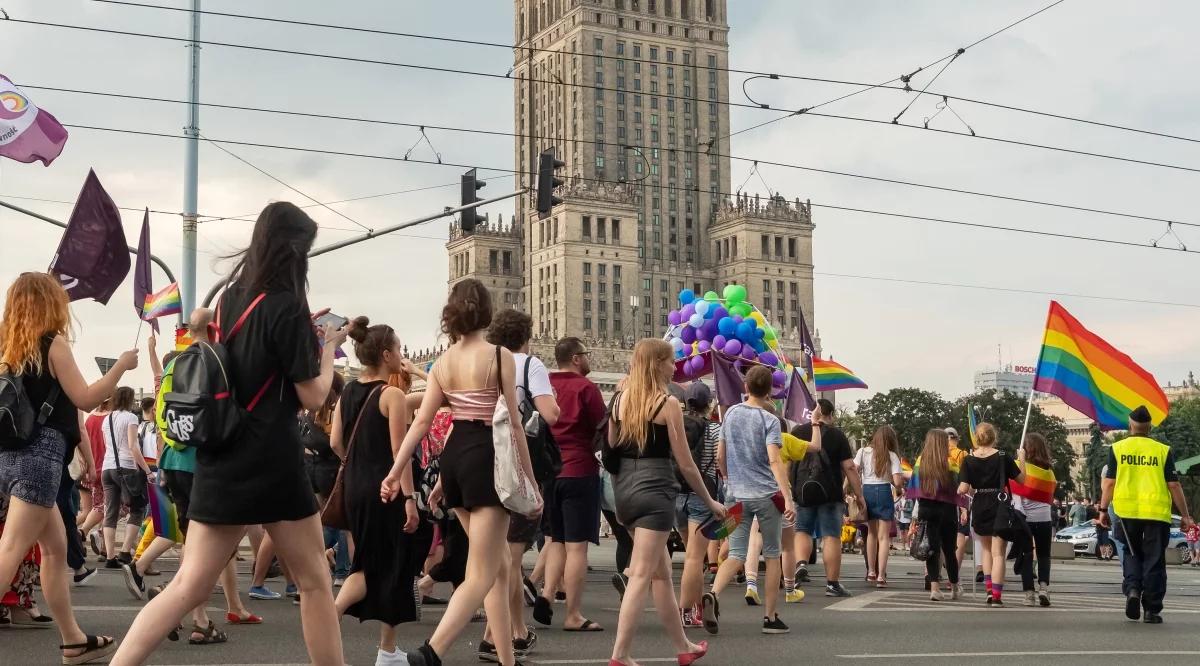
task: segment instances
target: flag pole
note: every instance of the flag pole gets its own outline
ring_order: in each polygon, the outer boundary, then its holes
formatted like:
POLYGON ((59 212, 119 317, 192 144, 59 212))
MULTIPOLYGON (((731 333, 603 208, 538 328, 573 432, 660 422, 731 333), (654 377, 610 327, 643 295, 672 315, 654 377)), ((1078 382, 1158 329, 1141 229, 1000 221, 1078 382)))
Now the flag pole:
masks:
POLYGON ((1021 438, 1018 444, 1018 450, 1023 450, 1025 438, 1027 434, 1031 415, 1033 399, 1036 392, 1037 378, 1040 374, 1040 368, 1042 363, 1045 346, 1051 315, 1057 302, 1052 300, 1048 309, 1045 325, 1043 329, 1043 341, 1041 349, 1039 349, 1038 361, 1035 369, 1034 378, 1034 386, 1031 387, 1021 438))
POLYGON ((139 318, 139 326, 136 333, 133 348, 137 349, 138 342, 140 341, 140 333, 146 321, 139 318))

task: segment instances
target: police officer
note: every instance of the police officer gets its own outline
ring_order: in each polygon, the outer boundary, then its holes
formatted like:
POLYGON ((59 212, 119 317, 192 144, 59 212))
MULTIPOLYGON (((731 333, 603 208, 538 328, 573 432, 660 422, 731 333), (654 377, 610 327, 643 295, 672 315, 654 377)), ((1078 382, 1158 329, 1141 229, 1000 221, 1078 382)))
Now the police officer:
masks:
POLYGON ((1101 526, 1110 527, 1109 504, 1120 517, 1122 538, 1127 548, 1122 564, 1123 574, 1123 592, 1126 596, 1126 616, 1134 621, 1140 618, 1144 609, 1144 623, 1160 624, 1166 586, 1165 554, 1170 534, 1172 501, 1180 509, 1184 529, 1193 524, 1175 469, 1174 456, 1169 447, 1146 436, 1151 428, 1151 415, 1145 406, 1140 406, 1129 415, 1129 437, 1114 444, 1110 450, 1099 509, 1101 526))

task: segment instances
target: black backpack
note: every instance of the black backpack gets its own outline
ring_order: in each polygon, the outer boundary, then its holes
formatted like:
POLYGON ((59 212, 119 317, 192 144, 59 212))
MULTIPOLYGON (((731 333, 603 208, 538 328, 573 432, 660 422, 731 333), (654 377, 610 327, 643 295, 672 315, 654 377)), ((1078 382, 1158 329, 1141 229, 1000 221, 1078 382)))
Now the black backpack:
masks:
POLYGON ((843 501, 842 489, 836 481, 833 464, 823 447, 816 455, 808 455, 801 461, 793 464, 791 472, 791 482, 794 500, 798 506, 813 507, 833 502, 843 501))
MULTIPOLYGON (((702 464, 706 441, 708 423, 706 419, 686 412, 683 416, 684 431, 692 459, 699 471, 711 496, 715 498, 717 496, 714 470, 715 460, 706 468, 702 464)), ((689 487, 687 482, 677 468, 676 473, 677 480, 684 489, 689 487)))
MULTIPOLYGON (((239 403, 229 380, 230 359, 218 327, 211 342, 197 341, 176 357, 173 366, 173 383, 171 389, 164 397, 164 417, 170 438, 179 444, 209 450, 218 449, 230 444, 236 436, 249 414, 258 404, 277 375, 272 374, 244 409, 239 403)), ((266 293, 260 293, 249 305, 223 339, 226 343, 240 331, 249 316, 265 297, 266 293)), ((219 328, 221 306, 218 302, 215 319, 219 328)))
POLYGON ((6 371, 0 374, 0 450, 16 450, 26 448, 38 427, 43 426, 52 414, 62 387, 56 382, 36 414, 24 386, 22 374, 6 371))
POLYGON ((536 409, 529 386, 532 357, 526 356, 523 374, 522 397, 519 404, 519 410, 527 441, 531 464, 536 481, 540 484, 544 484, 555 479, 562 470, 563 463, 560 449, 554 439, 549 425, 536 409))

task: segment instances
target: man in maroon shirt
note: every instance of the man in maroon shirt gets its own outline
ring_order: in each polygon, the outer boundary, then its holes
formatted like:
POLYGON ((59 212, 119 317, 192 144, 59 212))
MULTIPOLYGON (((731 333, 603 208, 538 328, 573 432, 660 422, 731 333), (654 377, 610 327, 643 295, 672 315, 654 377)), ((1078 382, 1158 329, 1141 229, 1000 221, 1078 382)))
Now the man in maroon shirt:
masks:
POLYGON ((546 577, 543 595, 535 601, 534 616, 540 623, 550 625, 553 615, 551 601, 560 584, 565 593, 567 614, 562 627, 568 631, 603 631, 601 627, 581 614, 582 595, 587 569, 588 542, 599 544, 600 486, 599 465, 593 446, 594 437, 606 414, 606 407, 599 390, 586 376, 590 371, 590 353, 579 338, 567 337, 556 343, 555 354, 558 371, 549 375, 560 410, 559 419, 552 428, 553 437, 561 451, 563 466, 555 481, 547 487, 545 511, 548 526, 546 577))

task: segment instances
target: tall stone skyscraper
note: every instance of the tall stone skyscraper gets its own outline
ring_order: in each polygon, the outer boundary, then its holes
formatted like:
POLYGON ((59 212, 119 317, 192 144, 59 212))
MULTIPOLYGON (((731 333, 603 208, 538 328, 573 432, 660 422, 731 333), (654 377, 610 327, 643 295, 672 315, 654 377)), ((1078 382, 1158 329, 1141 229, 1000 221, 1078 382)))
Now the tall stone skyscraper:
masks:
MULTIPOLYGON (((729 56, 726 0, 514 0, 513 70, 514 160, 518 187, 530 188, 531 195, 519 197, 510 224, 488 224, 471 236, 452 226, 449 244, 451 283, 474 276, 490 286, 499 307, 521 307, 533 316, 535 335, 548 340, 572 334, 591 341, 593 348, 623 349, 639 338, 661 335, 682 288, 702 293, 734 281, 746 285, 751 299, 768 315, 787 344, 803 313, 812 326, 812 222, 808 206, 766 192, 766 198, 730 197, 728 77, 729 56), (545 221, 537 219, 534 194, 539 153, 551 147, 566 164, 560 204, 545 221)), ((613 362, 620 367, 623 355, 613 352, 613 362)))

